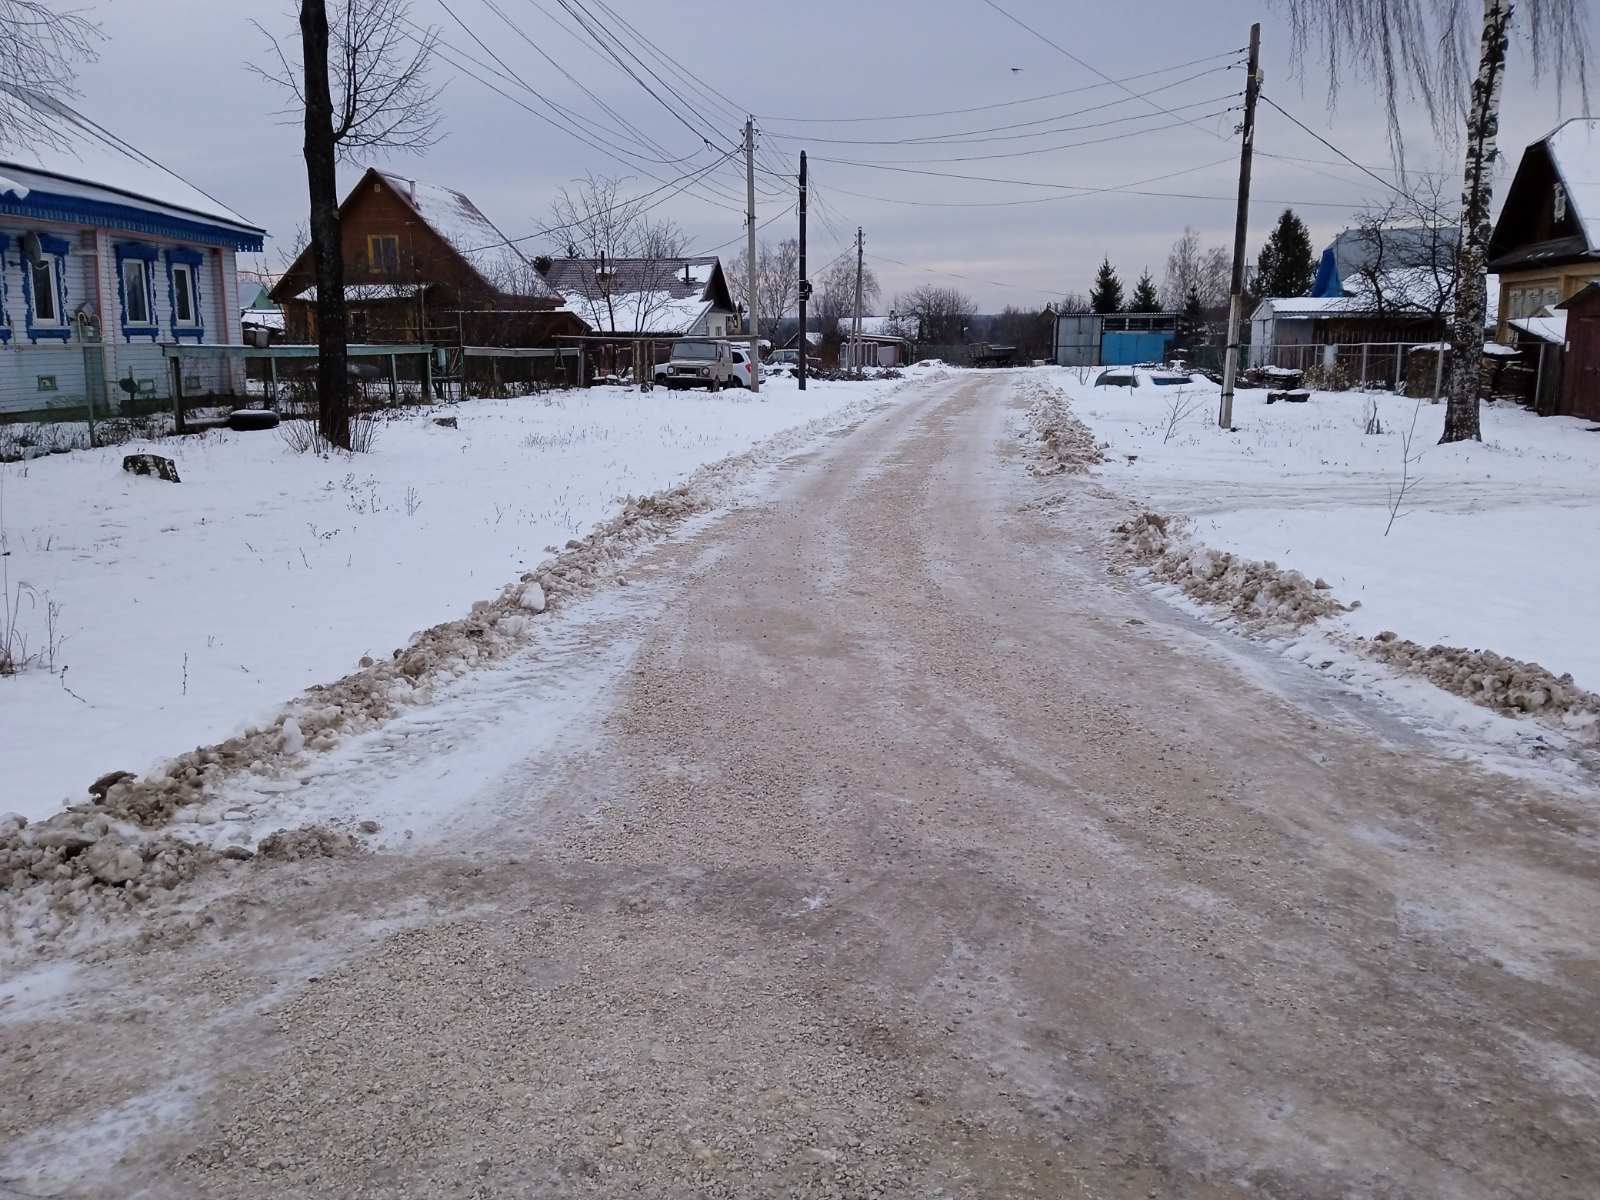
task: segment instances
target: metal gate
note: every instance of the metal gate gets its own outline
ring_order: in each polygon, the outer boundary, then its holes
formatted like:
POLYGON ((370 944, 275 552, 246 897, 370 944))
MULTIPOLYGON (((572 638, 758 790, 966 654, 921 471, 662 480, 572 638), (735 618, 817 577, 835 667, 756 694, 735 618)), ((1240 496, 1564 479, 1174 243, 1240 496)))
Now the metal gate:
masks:
POLYGON ((1101 346, 1101 365, 1127 365, 1164 361, 1173 336, 1170 332, 1160 331, 1147 332, 1139 331, 1108 331, 1103 336, 1101 346))
POLYGON ((1056 365, 1085 367, 1100 365, 1100 345, 1103 326, 1103 317, 1092 314, 1059 315, 1056 320, 1056 365))

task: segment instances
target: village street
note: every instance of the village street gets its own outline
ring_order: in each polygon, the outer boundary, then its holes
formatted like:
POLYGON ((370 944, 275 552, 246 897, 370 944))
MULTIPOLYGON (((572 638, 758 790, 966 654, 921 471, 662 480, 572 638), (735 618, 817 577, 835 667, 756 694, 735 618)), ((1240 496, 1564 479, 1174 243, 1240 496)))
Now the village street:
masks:
MULTIPOLYGON (((252 869, 196 936, 78 966, 50 1002, 0 1021, 0 1195, 172 1198, 654 1196, 1585 1198, 1600 1172, 1593 915, 1600 907, 1592 815, 1569 796, 1435 755, 1420 733, 1300 667, 1191 619, 1108 569, 1100 539, 1128 504, 1090 476, 1033 476, 1014 428, 1022 409, 1007 372, 939 376, 776 472, 762 496, 657 547, 628 571, 639 599, 592 618, 593 656, 614 664, 575 732, 439 719, 427 732, 431 788, 472 799, 474 818, 413 849, 252 869)), ((397 753, 376 775, 411 788, 425 766, 397 753)))

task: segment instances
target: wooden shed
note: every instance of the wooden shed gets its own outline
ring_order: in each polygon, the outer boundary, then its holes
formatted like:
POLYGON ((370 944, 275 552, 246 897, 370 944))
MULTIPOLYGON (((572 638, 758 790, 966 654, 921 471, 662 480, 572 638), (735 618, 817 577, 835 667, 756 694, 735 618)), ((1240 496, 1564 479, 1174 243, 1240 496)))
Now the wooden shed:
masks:
POLYGON ((1567 313, 1566 334, 1567 338, 1559 414, 1600 421, 1600 283, 1592 283, 1557 307, 1567 313))

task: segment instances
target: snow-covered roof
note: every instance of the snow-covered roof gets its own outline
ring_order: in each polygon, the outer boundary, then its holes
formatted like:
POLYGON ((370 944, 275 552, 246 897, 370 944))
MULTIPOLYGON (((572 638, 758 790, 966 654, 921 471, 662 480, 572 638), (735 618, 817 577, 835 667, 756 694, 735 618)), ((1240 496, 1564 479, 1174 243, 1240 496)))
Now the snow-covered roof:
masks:
POLYGON ((241 323, 246 326, 253 326, 282 332, 285 328, 285 315, 281 309, 274 308, 268 309, 248 307, 241 309, 241 323))
POLYGON ((1568 203, 1584 231, 1589 250, 1600 253, 1600 117, 1581 117, 1568 120, 1548 135, 1545 141, 1552 161, 1566 191, 1568 203))
POLYGON ((0 152, 0 191, 24 200, 34 191, 81 201, 96 201, 214 224, 259 238, 263 232, 240 214, 103 127, 58 101, 14 86, 0 85, 0 110, 25 106, 34 110, 32 120, 41 121, 57 132, 57 145, 33 139, 0 152))
MULTIPOLYGON (((863 315, 861 319, 861 333, 866 336, 906 339, 907 318, 893 316, 873 316, 863 315)), ((853 320, 845 317, 841 322, 841 328, 853 329, 853 320)), ((911 328, 915 329, 915 319, 911 318, 909 323, 911 328)))
POLYGON ((712 302, 699 297, 676 297, 665 291, 614 294, 609 301, 603 297, 588 298, 576 293, 566 296, 566 305, 594 330, 600 333, 633 334, 651 333, 680 334, 691 332, 712 306, 712 302))
POLYGON ((1513 318, 1507 322, 1512 327, 1548 342, 1565 345, 1566 340, 1567 312, 1557 311, 1550 315, 1542 315, 1524 318, 1513 318))
POLYGON ((542 299, 557 299, 557 294, 532 268, 532 264, 476 206, 468 196, 452 188, 422 182, 388 172, 378 172, 430 227, 472 266, 484 280, 500 290, 542 299))
MULTIPOLYGON (((347 284, 344 290, 344 297, 347 302, 365 302, 407 300, 414 298, 429 285, 425 284, 347 284)), ((317 285, 312 285, 296 293, 293 299, 315 303, 319 297, 317 285)))

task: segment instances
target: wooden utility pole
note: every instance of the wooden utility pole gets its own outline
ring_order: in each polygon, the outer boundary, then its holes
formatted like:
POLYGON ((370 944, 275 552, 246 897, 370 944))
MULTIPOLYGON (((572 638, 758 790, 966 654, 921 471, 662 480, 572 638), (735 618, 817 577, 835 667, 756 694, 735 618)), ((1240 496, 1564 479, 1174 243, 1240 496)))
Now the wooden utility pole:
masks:
POLYGON ((860 367, 860 342, 862 327, 864 237, 862 228, 858 226, 857 247, 857 266, 855 288, 855 302, 850 355, 850 366, 854 369, 860 367))
POLYGON ((761 357, 759 349, 758 300, 757 295, 757 237, 755 205, 755 147, 753 117, 748 117, 745 129, 745 146, 747 161, 747 306, 749 321, 749 349, 751 365, 751 391, 759 391, 761 357))
POLYGON ((1238 195, 1227 336, 1219 417, 1220 428, 1231 429, 1233 421, 1233 401, 1239 354, 1248 225, 1248 213, 1257 102, 1260 88, 1259 52, 1260 48, 1260 23, 1251 27, 1238 195))
POLYGON ((805 391, 807 386, 808 316, 809 282, 807 275, 807 155, 803 149, 799 157, 798 236, 798 298, 799 344, 800 352, 798 372, 798 390, 805 391))

